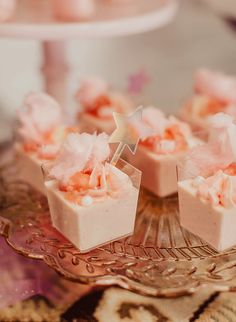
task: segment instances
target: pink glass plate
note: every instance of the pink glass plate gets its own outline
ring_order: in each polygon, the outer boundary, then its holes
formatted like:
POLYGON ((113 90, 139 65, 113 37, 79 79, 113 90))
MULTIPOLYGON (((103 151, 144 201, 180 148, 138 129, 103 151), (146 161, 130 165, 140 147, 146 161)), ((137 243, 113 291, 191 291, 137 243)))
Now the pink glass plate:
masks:
POLYGON ((47 0, 20 0, 14 17, 8 23, 0 23, 0 37, 20 37, 47 40, 74 38, 83 37, 98 37, 125 35, 147 31, 163 26, 172 20, 177 10, 177 0, 131 0, 126 3, 120 4, 112 4, 105 0, 96 0, 97 8, 96 14, 92 19, 85 22, 72 23, 66 22, 62 22, 55 20, 52 14, 51 1, 47 0))
POLYGON ((17 252, 31 258, 42 259, 51 267, 67 279, 81 283, 99 285, 110 285, 114 284, 147 295, 171 297, 191 294, 202 288, 206 287, 218 291, 232 291, 236 289, 236 247, 226 252, 218 253, 203 241, 181 228, 178 219, 177 197, 159 199, 145 191, 141 192, 134 236, 107 245, 85 254, 80 254, 77 249, 56 231, 52 228, 46 199, 26 184, 17 179, 17 166, 14 159, 10 159, 7 148, 2 157, 9 160, 1 163, 0 174, 0 232, 17 252))

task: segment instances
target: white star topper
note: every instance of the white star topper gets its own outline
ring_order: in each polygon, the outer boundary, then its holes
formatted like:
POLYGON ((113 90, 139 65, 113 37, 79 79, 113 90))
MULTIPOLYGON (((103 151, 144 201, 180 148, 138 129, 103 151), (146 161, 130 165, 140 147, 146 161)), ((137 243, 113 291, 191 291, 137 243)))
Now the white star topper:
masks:
POLYGON ((131 124, 138 123, 142 121, 142 117, 143 107, 138 107, 135 112, 131 113, 133 114, 125 115, 115 112, 113 112, 113 116, 117 127, 113 133, 111 135, 109 139, 109 143, 119 143, 119 145, 112 158, 111 162, 112 164, 116 164, 122 153, 125 147, 127 146, 132 153, 135 154, 139 141, 140 138, 138 133, 131 124))

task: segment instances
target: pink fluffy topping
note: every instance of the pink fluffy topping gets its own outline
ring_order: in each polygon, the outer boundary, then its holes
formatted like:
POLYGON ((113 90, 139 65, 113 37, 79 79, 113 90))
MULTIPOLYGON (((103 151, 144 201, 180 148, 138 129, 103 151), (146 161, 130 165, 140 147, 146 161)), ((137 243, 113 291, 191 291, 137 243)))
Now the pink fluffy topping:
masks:
POLYGON ((133 126, 135 130, 138 134, 141 139, 141 143, 147 146, 155 152, 158 153, 170 153, 186 149, 190 144, 190 140, 193 136, 190 127, 187 123, 180 121, 173 116, 166 117, 162 111, 154 107, 148 107, 143 110, 142 121, 137 122, 133 122, 133 126))
POLYGON ((236 161, 236 146, 235 142, 236 134, 236 126, 233 122, 233 118, 230 116, 223 113, 218 113, 213 116, 209 117, 209 121, 210 131, 208 141, 207 143, 196 147, 191 150, 188 154, 184 162, 182 175, 186 178, 190 177, 203 176, 211 176, 219 170, 227 168, 230 164, 236 161))
POLYGON ((38 144, 44 144, 48 139, 51 133, 55 128, 61 124, 62 120, 62 114, 61 109, 59 105, 53 98, 48 95, 44 93, 32 93, 27 96, 25 100, 22 108, 18 110, 18 117, 20 125, 19 129, 19 133, 25 142, 34 142, 38 144))
POLYGON ((76 97, 80 103, 83 107, 90 108, 99 97, 107 94, 108 89, 108 85, 103 79, 96 77, 89 77, 91 78, 87 78, 82 81, 81 82, 80 87, 76 95, 76 97))
POLYGON ((231 176, 225 173, 221 169, 214 174, 214 175, 207 178, 197 177, 193 182, 194 187, 197 189, 197 193, 200 198, 209 202, 214 206, 218 206, 220 205, 226 208, 230 208, 236 206, 236 176, 231 176))
POLYGON ((59 18, 71 21, 78 21, 89 18, 94 14, 95 10, 95 5, 94 0, 54 0, 53 2, 55 15, 59 18))
POLYGON ((54 143, 56 144, 51 144, 43 145, 39 148, 38 153, 38 157, 41 159, 51 160, 55 158, 58 154, 59 153, 61 144, 59 143, 54 143))
POLYGON ((10 19, 14 13, 16 6, 16 0, 0 0, 0 22, 4 22, 10 19))
POLYGON ((69 178, 78 172, 95 169, 96 165, 102 164, 109 156, 110 152, 108 141, 108 136, 103 133, 98 135, 92 135, 85 133, 80 134, 72 133, 68 134, 61 148, 60 152, 51 169, 50 174, 58 180, 64 182, 68 182, 69 178))
POLYGON ((97 135, 96 134, 92 135, 86 133, 78 134, 73 133, 68 135, 64 143, 58 156, 54 162, 50 170, 49 175, 55 178, 59 184, 59 189, 65 193, 65 198, 74 203, 83 205, 84 197, 88 198, 89 204, 93 199, 102 200, 107 196, 118 197, 129 190, 132 185, 130 178, 124 173, 114 166, 106 162, 110 154, 110 149, 108 143, 108 136, 104 133, 97 135))
POLYGON ((214 72, 210 70, 206 69, 201 69, 196 73, 195 80, 195 89, 197 93, 208 96, 223 102, 228 103, 236 103, 236 77, 229 76, 219 72, 214 72))

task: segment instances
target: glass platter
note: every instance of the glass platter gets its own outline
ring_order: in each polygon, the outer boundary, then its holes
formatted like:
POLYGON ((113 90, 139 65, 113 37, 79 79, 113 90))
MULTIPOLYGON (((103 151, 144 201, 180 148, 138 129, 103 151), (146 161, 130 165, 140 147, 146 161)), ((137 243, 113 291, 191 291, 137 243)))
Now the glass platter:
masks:
POLYGON ((18 253, 31 258, 42 260, 67 279, 84 284, 103 285, 103 286, 115 284, 127 289, 140 293, 153 296, 172 297, 191 294, 205 287, 217 291, 236 291, 236 247, 222 253, 217 252, 204 242, 181 228, 178 219, 178 203, 177 196, 164 199, 160 199, 143 190, 141 192, 134 236, 129 237, 104 246, 85 254, 80 254, 76 248, 63 237, 51 226, 49 213, 46 198, 18 179, 18 170, 9 145, 5 145, 4 152, 0 150, 1 160, 0 165, 0 234, 4 236, 6 240, 18 253))

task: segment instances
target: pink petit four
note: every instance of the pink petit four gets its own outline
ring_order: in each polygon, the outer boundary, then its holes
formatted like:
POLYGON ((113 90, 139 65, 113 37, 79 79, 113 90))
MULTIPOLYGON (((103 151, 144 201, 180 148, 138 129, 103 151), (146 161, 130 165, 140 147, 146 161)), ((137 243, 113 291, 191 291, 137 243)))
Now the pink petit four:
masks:
POLYGON ((78 248, 82 253, 98 246, 129 235, 133 233, 138 199, 140 179, 140 172, 121 159, 116 167, 107 161, 110 155, 110 150, 108 142, 108 138, 104 133, 97 135, 93 135, 85 133, 79 134, 72 133, 68 135, 57 158, 53 163, 49 173, 49 178, 46 182, 47 194, 53 226, 57 229, 78 248))
POLYGON ((154 107, 149 107, 144 109, 143 113, 142 124, 134 124, 134 129, 139 132, 141 139, 135 157, 127 156, 130 163, 142 171, 142 184, 144 187, 160 197, 164 197, 177 192, 177 180, 176 171, 177 163, 184 155, 188 149, 200 143, 200 140, 194 137, 188 124, 180 121, 173 116, 167 117, 158 109, 154 107), (147 134, 147 126, 150 130, 150 134, 147 134))
POLYGON ((68 132, 78 130, 76 129, 62 127, 62 114, 61 109, 57 102, 51 97, 43 93, 31 93, 26 98, 24 102, 23 107, 18 110, 18 121, 19 125, 17 130, 17 134, 21 140, 15 144, 15 148, 17 159, 20 169, 22 179, 30 184, 40 192, 45 193, 44 181, 41 166, 43 162, 54 159, 59 151, 61 142, 62 142, 68 132))
POLYGON ((92 77, 83 80, 80 85, 78 92, 77 90, 76 98, 80 105, 81 113, 79 113, 79 117, 81 124, 83 130, 87 132, 92 133, 95 131, 108 133, 109 134, 113 131, 115 127, 115 123, 113 117, 113 112, 123 113, 127 114, 133 110, 133 105, 129 99, 126 96, 116 92, 111 91, 107 83, 103 80, 97 77, 92 77))
POLYGON ((179 166, 179 177, 178 186, 179 200, 180 222, 183 227, 200 237, 216 249, 222 251, 236 245, 236 147, 235 143, 236 131, 236 126, 233 122, 232 117, 222 113, 218 113, 210 118, 211 128, 209 138, 207 143, 195 148, 190 152, 179 166))
POLYGON ((219 112, 223 112, 232 116, 236 120, 236 78, 219 72, 215 72, 205 69, 200 69, 195 76, 195 93, 192 99, 184 106, 180 112, 180 116, 186 121, 190 123, 194 128, 199 130, 202 129, 207 130, 207 118, 219 112))
POLYGON ((94 15, 95 9, 95 5, 94 0, 53 0, 53 8, 55 17, 62 20, 69 21, 77 21, 86 20, 90 18, 94 15))
POLYGON ((13 15, 15 11, 16 5, 16 0, 0 0, 0 22, 4 22, 10 19, 13 15))

